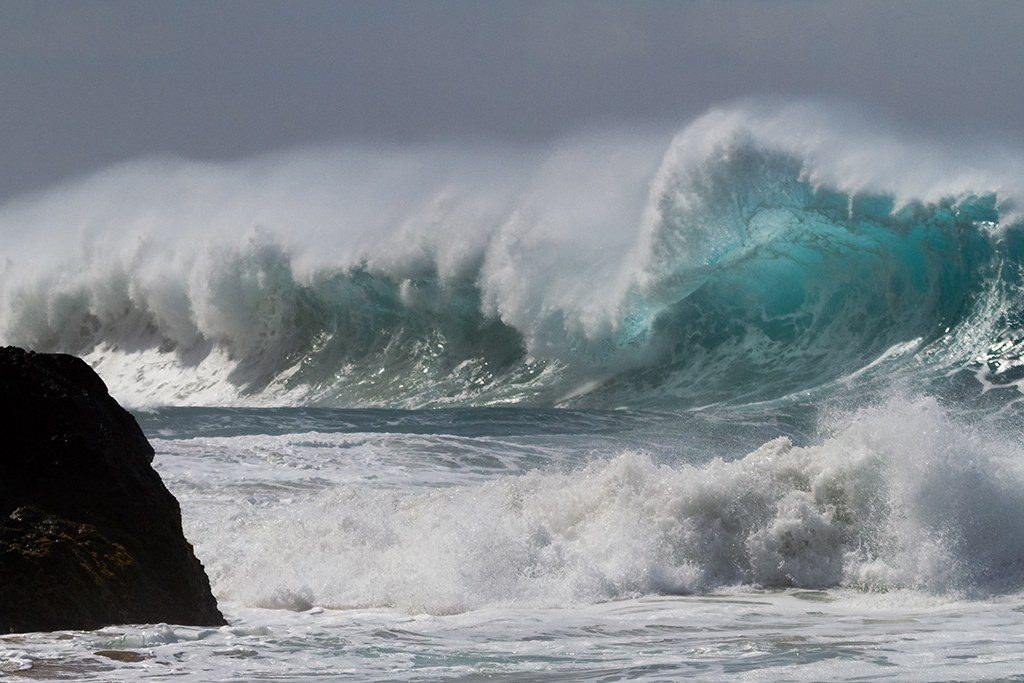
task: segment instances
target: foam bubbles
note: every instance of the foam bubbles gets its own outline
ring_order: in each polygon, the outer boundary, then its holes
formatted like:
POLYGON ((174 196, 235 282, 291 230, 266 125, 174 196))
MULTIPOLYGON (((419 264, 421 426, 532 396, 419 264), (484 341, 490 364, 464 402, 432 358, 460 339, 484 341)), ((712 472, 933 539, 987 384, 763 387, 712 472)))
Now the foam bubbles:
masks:
MULTIPOLYGON (((291 609, 391 607, 410 613, 444 614, 500 606, 546 607, 579 605, 652 594, 686 594, 734 586, 819 589, 840 587, 871 592, 903 590, 949 597, 982 595, 1021 588, 1024 572, 1024 475, 1016 461, 1017 450, 985 439, 955 423, 933 400, 892 399, 885 405, 846 415, 831 437, 814 446, 800 447, 781 437, 736 460, 711 459, 701 464, 672 463, 634 450, 594 457, 584 466, 562 471, 550 468, 477 480, 448 477, 449 485, 427 488, 391 476, 379 481, 372 466, 359 477, 289 486, 278 469, 264 492, 203 504, 204 495, 183 481, 187 531, 207 569, 218 598, 250 606, 291 609)), ((271 447, 267 454, 281 453, 296 474, 324 464, 332 440, 306 438, 271 447)), ((208 487, 209 471, 197 470, 196 486, 208 487)), ((428 436, 418 446, 433 452, 428 436)), ((392 458, 384 449, 373 458, 392 458)))

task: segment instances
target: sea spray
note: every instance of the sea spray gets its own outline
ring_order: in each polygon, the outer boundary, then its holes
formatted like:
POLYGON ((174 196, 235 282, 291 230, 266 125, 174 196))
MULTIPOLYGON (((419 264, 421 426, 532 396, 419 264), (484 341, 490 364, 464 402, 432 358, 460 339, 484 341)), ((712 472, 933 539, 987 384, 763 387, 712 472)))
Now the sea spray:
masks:
POLYGON ((392 437, 387 447, 371 447, 374 435, 296 435, 156 442, 181 491, 208 486, 202 469, 176 479, 173 458, 240 458, 261 469, 274 465, 281 477, 239 496, 234 504, 195 509, 188 530, 222 599, 253 606, 293 609, 391 607, 412 613, 443 614, 496 606, 563 607, 651 594, 688 594, 732 586, 821 589, 840 587, 871 591, 909 590, 948 596, 974 596, 1019 589, 1024 576, 1024 535, 1016 532, 1024 518, 1024 478, 1011 449, 957 424, 933 399, 898 399, 845 416, 842 429, 819 445, 800 447, 781 437, 734 461, 715 456, 691 464, 635 451, 596 454, 583 464, 517 469, 512 453, 480 469, 484 451, 430 464, 429 452, 458 454, 462 446, 451 436, 392 437), (421 453, 417 460, 404 460, 406 451, 421 453), (449 485, 431 484, 438 476, 449 485))
POLYGON ((34 349, 80 353, 105 370, 115 393, 143 404, 189 404, 206 395, 234 405, 421 406, 482 405, 678 408, 769 400, 818 389, 886 358, 889 373, 941 384, 950 372, 965 368, 985 384, 1015 382, 1014 367, 1021 307, 1014 284, 1021 278, 1019 160, 1006 152, 979 172, 967 153, 946 160, 930 145, 903 142, 810 105, 771 107, 746 103, 708 113, 672 139, 625 133, 595 133, 564 140, 546 149, 341 147, 328 152, 300 151, 221 166, 166 159, 131 162, 42 195, 13 200, 0 213, 7 262, 0 277, 0 340, 34 349), (917 355, 927 353, 930 367, 922 374, 917 355), (995 372, 977 373, 981 357, 995 372))

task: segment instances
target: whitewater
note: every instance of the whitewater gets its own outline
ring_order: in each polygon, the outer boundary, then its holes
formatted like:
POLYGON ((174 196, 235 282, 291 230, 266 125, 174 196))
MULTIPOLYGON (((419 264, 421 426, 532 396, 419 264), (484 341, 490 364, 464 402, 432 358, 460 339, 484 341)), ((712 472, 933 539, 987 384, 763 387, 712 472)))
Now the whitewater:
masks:
POLYGON ((0 343, 83 356, 137 419, 156 450, 155 467, 181 504, 184 526, 230 625, 220 629, 147 624, 80 632, 0 636, 0 675, 38 679, 145 680, 186 674, 198 680, 822 680, 1016 680, 1024 670, 1024 450, 1021 409, 1024 375, 1024 151, 983 141, 935 141, 818 103, 747 101, 714 109, 677 131, 592 130, 545 145, 339 145, 293 150, 225 164, 156 157, 130 161, 0 205, 0 343))

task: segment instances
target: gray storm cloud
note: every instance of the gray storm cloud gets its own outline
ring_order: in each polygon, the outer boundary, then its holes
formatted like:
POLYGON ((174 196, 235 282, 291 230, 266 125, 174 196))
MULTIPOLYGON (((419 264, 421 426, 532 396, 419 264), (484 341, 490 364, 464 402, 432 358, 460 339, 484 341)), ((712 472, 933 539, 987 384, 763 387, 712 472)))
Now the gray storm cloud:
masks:
POLYGON ((265 0, 175 3, 59 0, 45 3, 6 3, 0 6, 0 122, 5 141, 0 166, 0 199, 119 161, 155 153, 170 153, 194 159, 227 160, 289 147, 336 141, 429 142, 496 138, 514 143, 548 140, 594 125, 664 126, 671 131, 714 105, 751 95, 820 98, 862 107, 908 128, 1013 138, 1024 128, 1024 113, 1018 99, 1024 68, 1018 41, 1024 27, 1024 5, 1017 2, 745 2, 617 2, 597 1, 485 3, 456 0, 429 2, 272 2, 265 0))

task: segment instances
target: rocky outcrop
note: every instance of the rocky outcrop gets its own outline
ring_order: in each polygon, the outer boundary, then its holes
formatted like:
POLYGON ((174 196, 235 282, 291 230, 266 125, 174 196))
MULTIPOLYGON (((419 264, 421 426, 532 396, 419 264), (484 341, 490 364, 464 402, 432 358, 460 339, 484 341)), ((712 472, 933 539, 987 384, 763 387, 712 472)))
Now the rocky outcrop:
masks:
POLYGON ((10 347, 0 348, 0 633, 68 629, 90 629, 114 623, 170 623, 194 625, 224 624, 204 570, 182 532, 180 508, 151 465, 154 453, 134 418, 109 395, 103 382, 83 360, 63 354, 36 354, 10 347))

